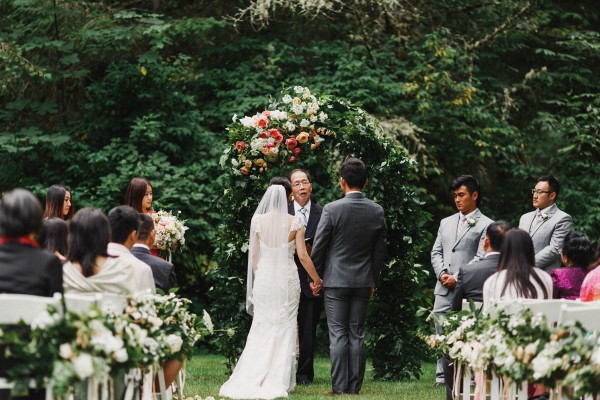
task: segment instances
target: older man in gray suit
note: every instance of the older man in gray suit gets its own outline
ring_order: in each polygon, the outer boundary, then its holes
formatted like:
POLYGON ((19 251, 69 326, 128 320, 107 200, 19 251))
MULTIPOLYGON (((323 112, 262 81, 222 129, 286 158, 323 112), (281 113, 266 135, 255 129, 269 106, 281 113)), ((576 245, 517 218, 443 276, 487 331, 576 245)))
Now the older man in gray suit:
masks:
MULTIPOLYGON (((488 225, 493 221, 484 215, 478 208, 481 201, 479 182, 472 175, 462 175, 454 180, 450 187, 453 192, 455 204, 459 212, 443 219, 440 224, 436 239, 431 252, 431 261, 437 280, 434 292, 435 298, 433 310, 436 324, 436 331, 441 332, 441 327, 438 322, 440 314, 444 314, 451 309, 459 268, 463 265, 476 261, 484 256, 483 242, 488 225)), ((442 361, 439 357, 436 373, 436 383, 444 384, 442 361)))
POLYGON ((384 262, 386 253, 385 239, 387 232, 383 208, 365 197, 362 192, 367 182, 367 170, 365 165, 360 159, 348 158, 341 167, 340 185, 345 197, 324 206, 317 230, 312 251, 312 259, 323 280, 326 313, 329 331, 332 384, 333 394, 344 393, 358 393, 361 388, 365 372, 366 356, 364 341, 365 332, 364 328, 368 304, 384 262))
POLYGON ((536 210, 525 214, 520 217, 519 228, 529 232, 534 245, 536 267, 544 270, 548 272, 561 266, 560 253, 564 239, 567 233, 571 231, 572 225, 572 217, 559 209, 555 203, 560 191, 560 187, 559 180, 553 176, 549 175, 545 175, 538 178, 534 189, 532 189, 533 199, 532 203, 536 210))

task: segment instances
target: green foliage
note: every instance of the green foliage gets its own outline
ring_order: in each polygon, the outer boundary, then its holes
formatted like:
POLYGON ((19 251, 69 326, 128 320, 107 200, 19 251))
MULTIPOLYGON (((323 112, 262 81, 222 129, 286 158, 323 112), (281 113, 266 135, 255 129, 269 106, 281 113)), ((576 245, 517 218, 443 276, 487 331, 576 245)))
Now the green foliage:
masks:
MULTIPOLYGON (((374 377, 382 379, 397 379, 420 375, 420 366, 424 346, 417 336, 418 322, 415 315, 422 296, 420 289, 424 273, 418 265, 415 269, 415 260, 420 251, 424 235, 423 226, 428 219, 412 183, 415 179, 413 163, 399 147, 383 135, 378 123, 361 109, 349 103, 325 97, 318 100, 322 110, 327 112, 328 118, 317 125, 332 133, 311 154, 319 160, 320 169, 329 171, 331 182, 330 191, 335 187, 335 173, 344 158, 351 155, 361 158, 370 168, 370 180, 365 194, 384 207, 388 229, 388 260, 382 274, 368 316, 369 333, 368 344, 374 367, 374 377)), ((246 150, 236 149, 236 140, 241 139, 242 125, 236 122, 230 126, 231 137, 229 147, 225 152, 223 165, 230 179, 224 181, 219 207, 223 222, 219 230, 218 265, 209 276, 214 285, 210 292, 214 315, 218 315, 225 328, 234 329, 233 335, 221 334, 221 344, 231 369, 242 349, 251 319, 245 314, 245 277, 247 270, 247 233, 252 215, 271 177, 277 174, 286 174, 293 168, 302 167, 303 157, 291 164, 287 157, 271 158, 268 166, 247 176, 232 168, 230 162, 246 156, 246 150)), ((286 105, 277 102, 268 108, 273 116, 275 107, 286 105)))

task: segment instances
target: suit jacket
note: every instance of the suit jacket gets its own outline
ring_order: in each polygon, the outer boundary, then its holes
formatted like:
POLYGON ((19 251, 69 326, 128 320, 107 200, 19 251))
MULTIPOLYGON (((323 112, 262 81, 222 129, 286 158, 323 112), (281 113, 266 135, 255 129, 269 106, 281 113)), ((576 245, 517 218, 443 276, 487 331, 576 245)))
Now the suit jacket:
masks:
POLYGON ((323 208, 321 217, 314 241, 311 257, 319 273, 323 277, 325 288, 356 288, 375 287, 386 256, 386 241, 387 227, 385 221, 383 208, 379 205, 368 199, 360 192, 349 193, 343 198, 328 204, 323 208))
POLYGON ((500 256, 499 254, 493 254, 478 261, 460 267, 456 286, 454 290, 454 294, 452 306, 452 311, 460 311, 462 308, 462 299, 471 299, 477 302, 483 302, 483 285, 488 278, 495 273, 500 256))
POLYGON ((0 293, 24 294, 51 297, 56 292, 63 293, 63 280, 62 263, 56 256, 45 251, 25 245, 14 243, 0 245, 0 293))
POLYGON ((156 287, 162 289, 166 294, 176 283, 176 279, 173 264, 159 257, 152 255, 151 251, 145 247, 135 246, 131 248, 131 253, 137 258, 150 266, 156 287))
POLYGON ((519 228, 529 232, 533 242, 534 247, 536 267, 544 270, 548 272, 561 266, 560 255, 564 239, 567 233, 571 231, 572 225, 572 217, 559 209, 555 203, 545 212, 549 217, 534 227, 534 220, 536 211, 529 212, 521 216, 519 224, 519 228))
MULTIPOLYGON (((322 207, 311 201, 311 206, 309 212, 309 217, 307 225, 305 228, 305 239, 312 239, 308 241, 308 243, 313 244, 316 231, 318 225, 321 217, 323 207, 322 207)), ((323 291, 317 296, 313 296, 309 285, 311 280, 296 254, 294 258, 297 267, 300 281, 301 293, 305 296, 311 298, 323 298, 323 291)), ((290 215, 295 215, 294 201, 288 205, 288 211, 290 215)))
POLYGON ((141 291, 150 290, 151 293, 156 293, 156 288, 150 266, 135 257, 128 248, 120 244, 113 242, 109 242, 107 251, 109 255, 115 257, 119 257, 124 259, 123 264, 126 264, 133 269, 133 275, 135 278, 136 291, 141 291))
POLYGON ((434 292, 435 297, 434 312, 443 312, 451 309, 454 291, 444 287, 439 279, 444 271, 452 275, 456 275, 462 265, 479 260, 486 254, 483 248, 483 243, 488 225, 494 222, 483 214, 478 208, 470 218, 476 219, 475 225, 471 226, 467 225, 457 238, 457 229, 461 213, 457 213, 442 220, 439 227, 436 239, 431 252, 431 261, 437 280, 434 292))

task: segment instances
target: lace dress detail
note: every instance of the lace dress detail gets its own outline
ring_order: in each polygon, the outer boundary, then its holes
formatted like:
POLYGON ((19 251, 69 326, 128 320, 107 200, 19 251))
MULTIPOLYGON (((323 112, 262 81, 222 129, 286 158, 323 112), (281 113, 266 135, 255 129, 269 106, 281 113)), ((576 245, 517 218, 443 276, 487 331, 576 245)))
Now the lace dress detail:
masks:
MULTIPOLYGON (((287 275, 286 288, 274 287, 273 279, 270 278, 274 269, 278 267, 272 256, 276 253, 262 241, 260 245, 260 256, 256 272, 252 294, 254 306, 254 316, 245 347, 229 380, 221 387, 219 396, 235 399, 272 399, 287 396, 295 385, 294 367, 296 359, 297 315, 300 296, 300 284, 296 265, 294 261, 295 239, 287 244, 287 256, 286 267, 287 275), (279 309, 273 312, 273 291, 279 291, 280 297, 276 302, 279 309)), ((304 227, 302 216, 295 216, 291 224, 290 233, 304 227)))

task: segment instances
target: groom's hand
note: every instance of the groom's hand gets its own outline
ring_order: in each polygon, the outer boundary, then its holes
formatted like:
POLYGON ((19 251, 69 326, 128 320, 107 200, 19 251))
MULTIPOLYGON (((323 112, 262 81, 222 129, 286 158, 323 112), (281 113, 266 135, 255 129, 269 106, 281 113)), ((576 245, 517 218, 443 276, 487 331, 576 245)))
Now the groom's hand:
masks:
POLYGON ((455 287, 457 282, 455 277, 453 276, 455 275, 445 274, 445 278, 443 274, 442 277, 442 284, 446 287, 450 289, 456 288, 455 287))

